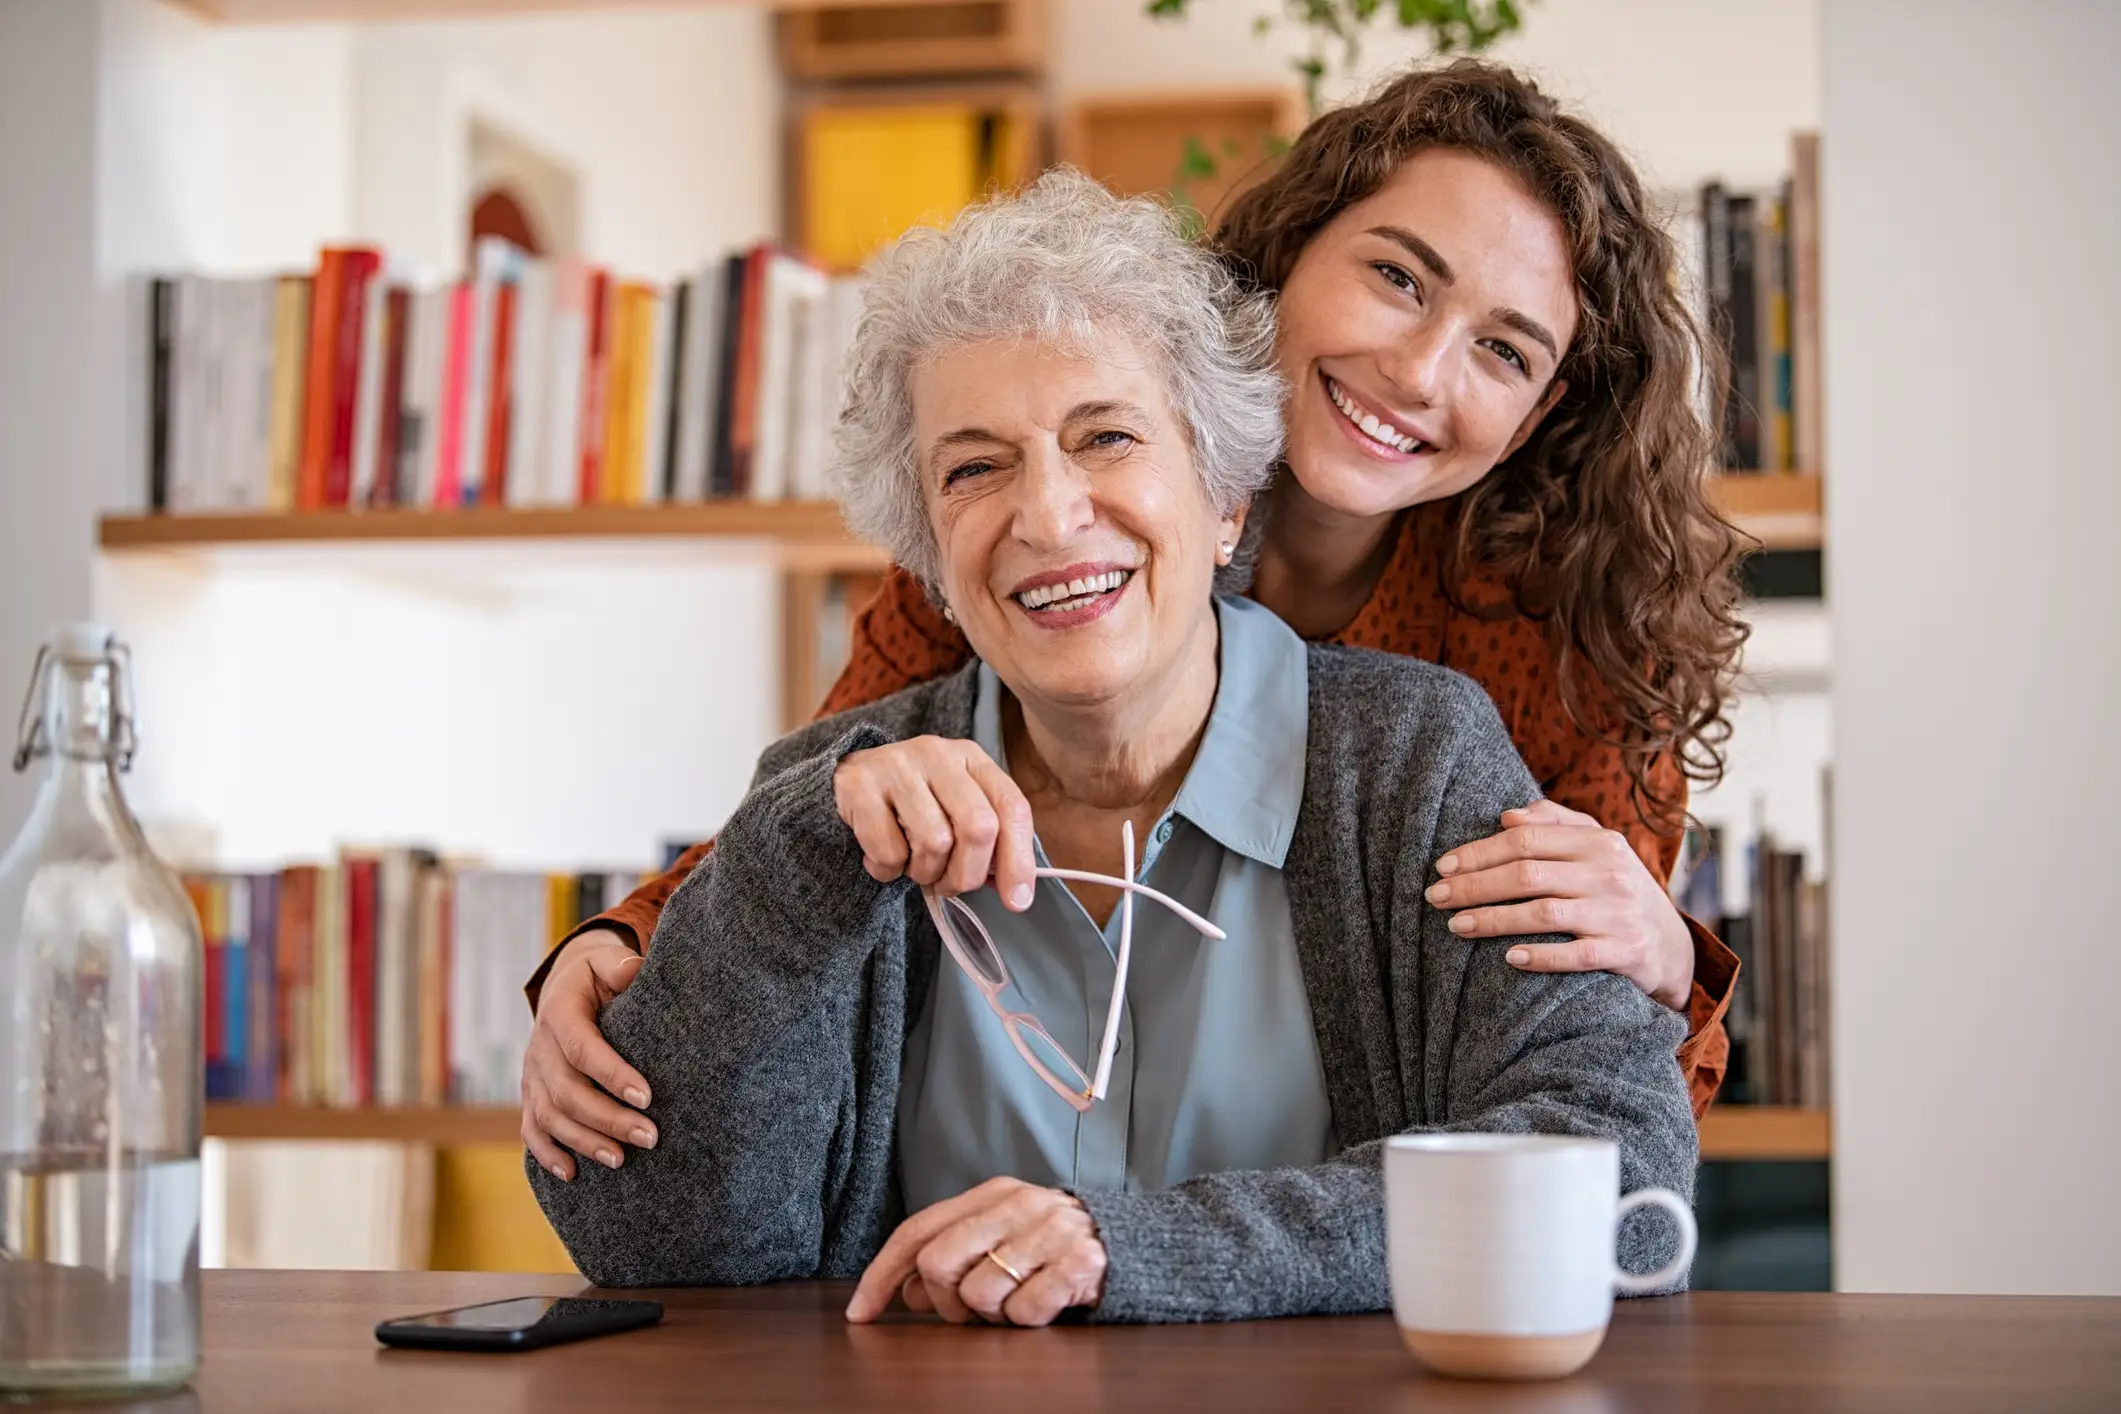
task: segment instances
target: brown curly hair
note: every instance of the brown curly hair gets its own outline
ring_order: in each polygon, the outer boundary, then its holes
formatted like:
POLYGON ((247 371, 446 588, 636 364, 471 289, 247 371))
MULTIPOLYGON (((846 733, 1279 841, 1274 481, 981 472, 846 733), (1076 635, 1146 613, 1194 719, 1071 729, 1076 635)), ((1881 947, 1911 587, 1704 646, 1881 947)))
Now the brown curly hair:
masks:
POLYGON ((1710 504, 1705 477, 1718 442, 1696 399, 1696 359, 1722 371, 1678 290, 1674 244, 1646 204, 1638 175, 1611 141, 1506 67, 1463 59, 1403 73, 1359 103, 1319 116, 1267 174, 1230 203, 1212 238, 1237 275, 1261 288, 1279 291, 1309 240, 1346 207, 1373 194, 1413 153, 1445 147, 1481 157, 1512 173, 1559 218, 1570 246, 1580 309, 1579 330, 1556 370, 1568 388, 1525 445, 1462 495, 1455 547, 1442 574, 1454 605, 1495 618, 1518 613, 1546 622, 1559 664, 1564 708, 1578 728, 1620 747, 1643 818, 1667 832, 1679 823, 1684 789, 1659 762, 1669 751, 1686 778, 1711 785, 1721 778, 1730 726, 1724 710, 1746 626, 1737 615, 1736 568, 1746 541, 1710 504), (1474 606, 1465 599, 1467 575, 1474 565, 1496 570, 1510 589, 1510 603, 1474 606))

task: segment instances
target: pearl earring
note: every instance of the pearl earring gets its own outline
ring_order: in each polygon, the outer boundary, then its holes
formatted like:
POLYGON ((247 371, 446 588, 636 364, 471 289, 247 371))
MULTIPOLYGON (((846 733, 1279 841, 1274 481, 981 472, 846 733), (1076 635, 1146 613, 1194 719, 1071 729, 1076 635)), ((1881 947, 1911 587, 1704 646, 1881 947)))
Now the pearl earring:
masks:
POLYGON ((1234 544, 1225 541, 1219 547, 1219 562, 1225 564, 1229 562, 1234 553, 1234 544))
POLYGON ((954 624, 957 622, 953 609, 949 605, 944 605, 942 611, 943 616, 947 622, 954 624))

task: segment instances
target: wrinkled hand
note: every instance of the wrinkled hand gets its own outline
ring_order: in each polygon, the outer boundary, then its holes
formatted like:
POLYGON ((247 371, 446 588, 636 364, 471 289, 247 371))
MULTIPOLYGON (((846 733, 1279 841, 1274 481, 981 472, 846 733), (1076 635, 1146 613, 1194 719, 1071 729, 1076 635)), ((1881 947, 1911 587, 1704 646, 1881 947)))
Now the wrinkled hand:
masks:
POLYGON ((1005 906, 1020 911, 1031 905, 1035 866, 1031 809, 1019 787, 980 747, 968 741, 929 736, 852 753, 835 768, 834 785, 837 810, 863 847, 865 869, 885 883, 904 876, 949 896, 977 890, 992 876, 1005 906))
POLYGON ((931 1310, 958 1325, 975 1319, 1021 1326, 1046 1326, 1069 1307, 1094 1307, 1101 1300, 1108 1257, 1091 1218, 1079 1200, 1068 1194, 1003 1176, 907 1217, 868 1266, 846 1311, 849 1322, 867 1323, 883 1313, 896 1293, 915 1311, 931 1310), (1020 1284, 986 1255, 991 1252, 1022 1276, 1020 1284))
POLYGON ((1695 954, 1692 937, 1669 895, 1620 833, 1605 829, 1589 816, 1545 800, 1501 815, 1502 832, 1459 848, 1436 862, 1440 881, 1426 891, 1430 904, 1459 910, 1449 923, 1453 932, 1471 939, 1542 933, 1574 933, 1573 942, 1512 945, 1506 960, 1524 970, 1548 972, 1607 971, 1622 975, 1669 1009, 1684 1010, 1691 995, 1695 954))
POLYGON ((573 1152, 615 1168, 620 1166, 625 1143, 651 1149, 658 1138, 653 1124, 636 1109, 650 1103, 648 1083, 603 1039, 597 1023, 600 1011, 635 979, 644 961, 616 931, 596 928, 569 942, 545 979, 522 1071, 522 1140, 541 1166, 564 1182, 575 1176, 573 1152), (611 1099, 622 1096, 634 1109, 611 1099))

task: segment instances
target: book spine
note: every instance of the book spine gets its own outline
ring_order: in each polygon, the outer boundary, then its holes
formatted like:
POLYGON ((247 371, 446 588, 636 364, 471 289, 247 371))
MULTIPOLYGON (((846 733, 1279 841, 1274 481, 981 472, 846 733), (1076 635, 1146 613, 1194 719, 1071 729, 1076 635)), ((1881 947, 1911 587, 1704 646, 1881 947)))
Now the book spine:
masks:
POLYGON ((1731 248, 1731 320, 1734 363, 1732 372, 1733 402, 1736 412, 1733 470, 1756 471, 1762 466, 1761 413, 1763 405, 1761 375, 1757 264, 1759 235, 1755 200, 1749 196, 1731 197, 1728 226, 1731 248))
POLYGON ((466 404, 469 365, 471 357, 472 292, 468 284, 460 283, 450 288, 446 348, 441 384, 441 405, 437 462, 432 505, 451 508, 461 503, 461 466, 465 451, 465 425, 468 414, 466 404))
POLYGON ((541 503, 551 505, 575 505, 580 495, 579 456, 588 322, 587 317, 588 273, 580 261, 570 259, 560 262, 553 271, 553 316, 549 339, 545 408, 548 420, 544 433, 541 503))
POLYGON ((755 247, 746 263, 741 318, 738 337, 733 402, 732 461, 732 495, 751 497, 757 440, 766 276, 775 254, 768 246, 755 247))
POLYGON ((283 277, 276 287, 273 363, 273 388, 269 443, 267 504, 270 509, 283 512, 295 508, 303 454, 306 376, 313 279, 306 276, 283 277))
POLYGON ((167 277, 156 277, 150 282, 149 411, 149 464, 148 507, 154 512, 169 510, 169 485, 171 365, 175 339, 175 281, 167 277))
POLYGON ((401 504, 404 493, 403 442, 406 367, 410 341, 411 291, 402 285, 393 285, 387 292, 383 307, 383 347, 375 474, 370 504, 384 508, 401 504))
POLYGON ((664 502, 677 500, 679 493, 681 444, 684 433, 684 405, 687 382, 693 375, 687 361, 692 351, 688 322, 692 315, 691 305, 693 297, 691 282, 679 282, 670 293, 668 330, 664 346, 667 350, 662 388, 664 418, 661 448, 660 485, 654 498, 664 502))
POLYGON ((332 509, 348 506, 352 484, 354 441, 364 332, 369 286, 379 273, 380 261, 374 252, 357 250, 347 253, 343 288, 336 326, 335 351, 331 374, 332 419, 324 474, 323 505, 332 509))
POLYGON ((344 874, 348 894, 346 948, 346 985, 348 1028, 347 1064, 351 1102, 363 1106, 373 1103, 376 1049, 376 960, 377 866, 374 860, 362 859, 347 863, 344 874))
POLYGON ((716 337, 716 383, 713 390, 710 453, 709 495, 716 498, 733 496, 735 487, 734 460, 735 411, 737 351, 740 339, 746 269, 750 257, 745 253, 733 253, 725 260, 722 272, 721 322, 716 337))
POLYGON ((1817 475, 1823 471, 1823 373, 1821 347, 1820 199, 1819 134, 1799 134, 1794 141, 1789 210, 1791 326, 1792 432, 1793 461, 1800 470, 1817 475))
POLYGON ((513 423, 511 379, 518 291, 517 283, 511 281, 498 284, 493 295, 493 326, 484 461, 478 495, 479 505, 504 506, 507 498, 505 479, 509 464, 509 438, 513 423))
POLYGON ((589 271, 586 306, 587 336, 580 431, 578 505, 597 505, 603 498, 603 461, 609 364, 610 282, 604 270, 589 271))
POLYGON ((252 1102, 269 1103, 276 1097, 279 1049, 278 962, 279 877, 273 873, 253 875, 250 881, 251 919, 250 929, 251 1037, 245 1095, 252 1102))
POLYGON ((224 1099, 240 1100, 246 1097, 250 1050, 251 1022, 249 1009, 252 959, 250 933, 251 910, 249 879, 241 874, 228 876, 222 883, 225 942, 224 984, 225 988, 223 1061, 225 1069, 222 1090, 224 1099))

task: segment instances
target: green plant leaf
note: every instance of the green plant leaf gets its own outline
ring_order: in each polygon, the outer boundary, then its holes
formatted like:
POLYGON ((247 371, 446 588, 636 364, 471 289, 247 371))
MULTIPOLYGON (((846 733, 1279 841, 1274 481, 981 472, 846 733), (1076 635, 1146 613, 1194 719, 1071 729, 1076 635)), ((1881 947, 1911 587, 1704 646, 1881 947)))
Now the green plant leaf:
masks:
POLYGON ((1198 136, 1189 135, 1185 141, 1181 156, 1177 180, 1181 182, 1212 180, 1220 173, 1220 164, 1198 136))
POLYGON ((1188 0, 1145 0, 1144 13, 1154 19, 1182 19, 1186 17, 1188 0))

